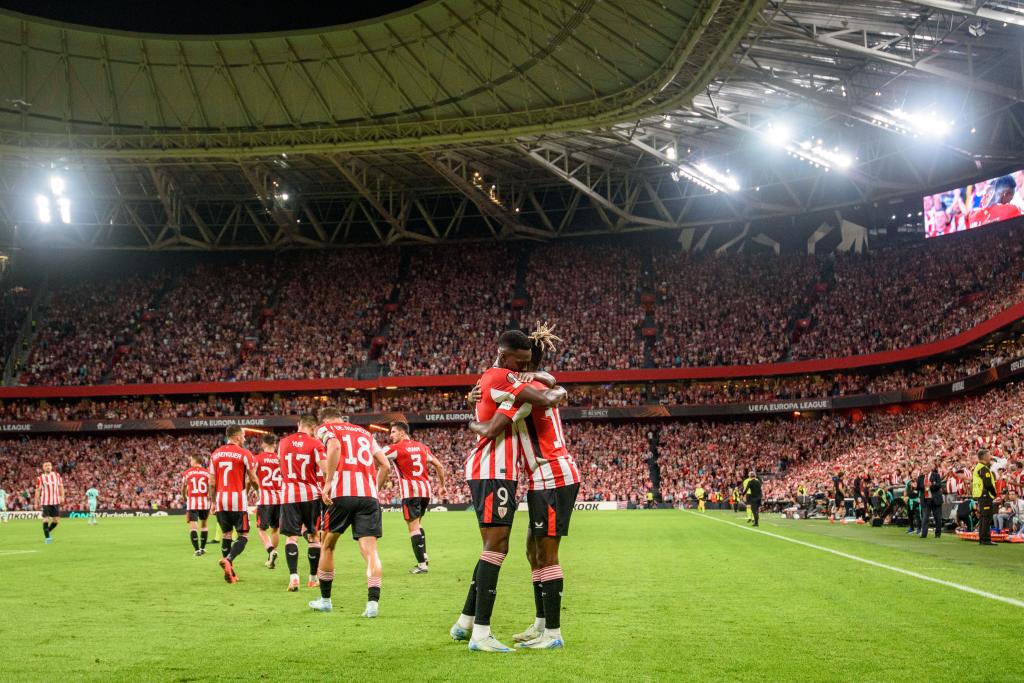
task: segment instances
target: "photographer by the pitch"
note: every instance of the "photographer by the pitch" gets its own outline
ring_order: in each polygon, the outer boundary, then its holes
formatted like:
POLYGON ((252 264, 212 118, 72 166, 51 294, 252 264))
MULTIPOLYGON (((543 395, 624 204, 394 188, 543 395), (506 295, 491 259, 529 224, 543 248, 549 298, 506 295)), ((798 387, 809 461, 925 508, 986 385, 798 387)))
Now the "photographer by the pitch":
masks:
POLYGON ((997 545, 991 539, 991 531, 994 509, 994 500, 997 494, 994 479, 989 464, 991 460, 991 454, 985 448, 978 452, 978 461, 973 469, 972 486, 972 495, 977 503, 979 520, 979 541, 980 545, 993 546, 997 545))

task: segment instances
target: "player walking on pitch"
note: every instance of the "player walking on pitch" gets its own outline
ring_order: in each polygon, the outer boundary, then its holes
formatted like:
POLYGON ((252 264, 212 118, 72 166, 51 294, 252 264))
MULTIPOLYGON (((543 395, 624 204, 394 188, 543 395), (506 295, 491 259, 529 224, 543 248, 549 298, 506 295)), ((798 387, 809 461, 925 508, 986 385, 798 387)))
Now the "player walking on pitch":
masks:
POLYGON ((440 489, 444 489, 445 479, 443 466, 426 445, 410 438, 408 424, 403 421, 391 422, 389 435, 392 443, 386 450, 387 457, 393 462, 398 473, 401 491, 403 515, 407 524, 414 554, 417 564, 409 572, 413 574, 424 574, 428 572, 428 556, 426 550, 425 531, 422 527, 421 520, 425 515, 433 493, 427 467, 433 468, 437 476, 440 489))
POLYGON ((221 543, 222 557, 218 564, 223 571, 225 582, 238 583, 233 563, 246 547, 249 528, 247 486, 257 490, 258 485, 252 470, 253 454, 243 447, 245 430, 237 424, 226 428, 227 444, 215 450, 211 456, 209 466, 210 491, 217 503, 217 521, 223 535, 221 543), (236 537, 232 542, 233 531, 236 537))
POLYGON ((454 640, 467 640, 470 651, 512 652, 491 633, 490 624, 500 569, 508 551, 508 543, 517 502, 516 489, 518 470, 517 444, 526 430, 523 420, 533 408, 553 408, 566 396, 562 388, 542 392, 520 381, 515 373, 528 366, 532 356, 530 338, 520 330, 509 330, 499 337, 498 355, 493 367, 484 373, 478 383, 481 396, 475 407, 476 420, 468 426, 479 438, 475 448, 466 461, 465 473, 477 515, 483 549, 473 573, 463 611, 449 633, 454 640), (498 413, 509 419, 501 423, 490 421, 498 413))
POLYGON ((307 542, 307 557, 309 564, 309 576, 308 587, 316 587, 318 566, 321 554, 321 545, 318 532, 319 500, 321 487, 318 483, 325 463, 324 447, 321 441, 314 436, 318 421, 314 415, 308 414, 300 417, 297 432, 281 439, 278 445, 278 456, 281 478, 281 531, 286 537, 285 553, 289 574, 288 592, 296 592, 299 588, 298 559, 298 537, 303 534, 307 542))
POLYGON ((52 541, 52 532, 59 523, 60 513, 60 505, 64 499, 65 491, 61 475, 53 470, 52 462, 44 462, 42 468, 42 473, 37 477, 34 495, 35 509, 40 509, 42 513, 44 536, 44 542, 49 545, 52 541))
POLYGON ((186 502, 186 520, 190 528, 190 539, 196 558, 204 555, 208 538, 207 521, 211 507, 209 495, 209 471, 202 466, 201 458, 194 454, 190 459, 190 467, 182 474, 182 496, 186 502))
POLYGON ((89 515, 88 525, 97 525, 97 515, 99 491, 94 487, 90 487, 85 493, 87 500, 89 515))
POLYGON ((261 438, 262 452, 255 455, 253 467, 259 487, 259 497, 257 505, 257 527, 259 535, 267 553, 266 567, 274 570, 278 555, 279 533, 281 510, 281 492, 282 480, 279 467, 278 440, 273 434, 266 434, 261 438))
POLYGON ((379 447, 371 434, 363 428, 345 421, 340 410, 330 408, 320 413, 324 423, 317 430, 317 436, 327 448, 325 479, 322 501, 329 506, 324 515, 324 539, 318 574, 321 598, 310 602, 309 606, 316 611, 327 612, 332 610, 331 595, 335 569, 334 552, 339 537, 350 527, 366 564, 367 590, 367 604, 362 616, 372 618, 378 616, 382 576, 382 569, 376 540, 382 536, 381 508, 377 499, 378 489, 387 478, 391 468, 385 452, 379 447))

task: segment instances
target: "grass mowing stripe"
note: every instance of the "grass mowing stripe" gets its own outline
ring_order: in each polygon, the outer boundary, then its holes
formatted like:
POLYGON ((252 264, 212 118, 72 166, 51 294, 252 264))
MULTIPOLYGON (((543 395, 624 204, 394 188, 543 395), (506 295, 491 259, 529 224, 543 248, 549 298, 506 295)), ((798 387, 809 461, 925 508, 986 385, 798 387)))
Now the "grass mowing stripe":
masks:
POLYGON ((743 530, 757 533, 842 557, 859 562, 951 588, 1015 606, 1024 609, 1024 601, 992 593, 961 584, 925 575, 917 572, 886 564, 841 551, 796 539, 757 528, 750 527, 714 517, 702 515, 693 511, 687 511, 699 518, 709 519, 718 522, 743 530))
POLYGON ((16 555, 34 553, 39 552, 36 550, 7 550, 5 551, 0 551, 0 556, 16 555))

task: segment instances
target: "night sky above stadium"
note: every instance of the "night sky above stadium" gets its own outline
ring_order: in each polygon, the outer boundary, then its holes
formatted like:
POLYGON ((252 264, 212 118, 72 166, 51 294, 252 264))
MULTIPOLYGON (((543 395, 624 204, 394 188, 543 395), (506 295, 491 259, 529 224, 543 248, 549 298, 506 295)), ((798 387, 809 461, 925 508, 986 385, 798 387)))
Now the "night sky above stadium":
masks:
POLYGON ((0 0, 0 8, 48 19, 102 28, 149 33, 211 35, 281 31, 314 28, 370 19, 419 4, 420 0, 374 0, 370 2, 353 1, 281 3, 274 5, 253 5, 242 2, 199 2, 194 0, 144 1, 119 0, 0 0))

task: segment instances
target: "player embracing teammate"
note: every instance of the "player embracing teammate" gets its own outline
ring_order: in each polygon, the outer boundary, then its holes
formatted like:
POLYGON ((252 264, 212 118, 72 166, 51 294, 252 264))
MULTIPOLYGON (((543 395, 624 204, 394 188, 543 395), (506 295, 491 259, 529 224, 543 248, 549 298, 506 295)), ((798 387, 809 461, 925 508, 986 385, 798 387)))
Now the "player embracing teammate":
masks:
MULTIPOLYGON (((527 500, 529 516, 527 535, 527 556, 531 566, 536 613, 535 621, 529 628, 513 637, 519 647, 527 649, 555 649, 564 647, 560 627, 561 600, 564 587, 564 578, 558 555, 561 538, 568 535, 570 521, 580 487, 580 473, 567 448, 558 407, 551 407, 541 411, 535 408, 525 420, 527 437, 520 445, 523 468, 528 480, 527 500)), ((555 378, 539 371, 545 352, 554 351, 559 340, 547 326, 540 326, 530 335, 532 356, 525 379, 538 391, 555 387, 555 378)))
POLYGON ((498 355, 493 367, 484 373, 475 392, 475 420, 469 427, 480 438, 466 462, 465 472, 479 524, 483 550, 475 567, 462 613, 450 631, 452 639, 468 641, 470 651, 511 652, 491 633, 490 624, 500 569, 508 551, 508 542, 518 501, 516 493, 521 443, 530 440, 526 420, 532 410, 554 409, 566 397, 562 387, 541 390, 522 380, 518 374, 528 368, 533 358, 533 341, 523 332, 511 329, 499 337, 498 355))

